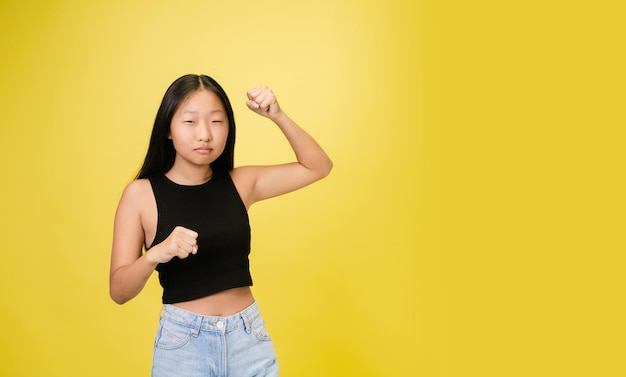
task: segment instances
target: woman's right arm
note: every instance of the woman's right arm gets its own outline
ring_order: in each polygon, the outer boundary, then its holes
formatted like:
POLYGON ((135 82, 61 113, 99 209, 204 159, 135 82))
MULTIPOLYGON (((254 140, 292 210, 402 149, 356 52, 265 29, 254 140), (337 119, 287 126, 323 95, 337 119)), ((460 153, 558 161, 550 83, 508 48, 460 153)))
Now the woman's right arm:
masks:
POLYGON ((123 304, 136 296, 141 291, 159 263, 166 263, 174 257, 184 258, 197 252, 197 232, 181 227, 175 228, 165 241, 152 247, 150 251, 142 255, 142 250, 145 240, 144 222, 142 217, 149 200, 153 198, 148 180, 138 180, 130 183, 126 188, 123 193, 115 215, 114 230, 110 270, 110 296, 117 304, 123 304))

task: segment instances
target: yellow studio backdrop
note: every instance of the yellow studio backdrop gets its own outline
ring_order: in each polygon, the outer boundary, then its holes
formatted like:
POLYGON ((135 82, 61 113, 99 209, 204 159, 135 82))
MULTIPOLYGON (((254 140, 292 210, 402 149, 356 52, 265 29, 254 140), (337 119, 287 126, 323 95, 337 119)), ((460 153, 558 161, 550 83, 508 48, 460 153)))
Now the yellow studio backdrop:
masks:
POLYGON ((150 371, 152 343, 159 315, 161 291, 155 276, 137 298, 120 307, 108 298, 108 273, 114 211, 124 186, 132 179, 144 157, 156 110, 167 86, 183 73, 206 73, 223 85, 233 103, 238 126, 236 164, 268 164, 293 160, 290 150, 275 126, 245 109, 245 90, 257 85, 270 85, 285 110, 322 143, 336 165, 330 177, 304 190, 257 204, 251 208, 253 289, 274 339, 283 376, 626 376, 624 311, 625 147, 624 7, 615 1, 336 1, 27 1, 8 0, 0 4, 1 89, 0 94, 0 240, 2 259, 0 278, 0 376, 148 376, 150 371))

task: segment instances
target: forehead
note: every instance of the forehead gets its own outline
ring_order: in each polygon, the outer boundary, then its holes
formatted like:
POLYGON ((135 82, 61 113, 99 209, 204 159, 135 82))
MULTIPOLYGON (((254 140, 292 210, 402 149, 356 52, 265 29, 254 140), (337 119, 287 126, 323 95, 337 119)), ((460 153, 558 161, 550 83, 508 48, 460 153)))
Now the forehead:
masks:
POLYGON ((223 103, 217 95, 213 92, 205 89, 202 89, 191 93, 182 101, 175 114, 181 114, 186 112, 203 113, 209 113, 219 111, 225 112, 223 103))

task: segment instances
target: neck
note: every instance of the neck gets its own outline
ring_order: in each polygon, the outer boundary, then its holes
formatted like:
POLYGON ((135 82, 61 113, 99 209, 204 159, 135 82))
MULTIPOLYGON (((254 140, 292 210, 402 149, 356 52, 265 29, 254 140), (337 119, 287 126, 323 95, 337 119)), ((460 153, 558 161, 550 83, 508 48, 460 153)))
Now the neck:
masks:
POLYGON ((213 172, 210 165, 202 166, 189 166, 183 167, 179 166, 175 163, 173 167, 165 174, 169 179, 176 183, 184 185, 197 185, 205 183, 212 178, 213 172))

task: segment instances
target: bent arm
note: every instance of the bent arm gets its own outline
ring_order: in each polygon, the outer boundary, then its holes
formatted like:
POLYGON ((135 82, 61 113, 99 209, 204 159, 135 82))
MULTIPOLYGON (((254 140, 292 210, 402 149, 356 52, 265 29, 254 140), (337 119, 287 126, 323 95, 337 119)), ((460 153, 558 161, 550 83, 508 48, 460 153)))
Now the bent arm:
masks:
POLYGON ((287 193, 299 189, 325 177, 329 174, 333 166, 332 161, 316 141, 281 109, 272 91, 266 87, 258 87, 249 91, 247 105, 254 112, 270 119, 277 125, 288 141, 295 154, 297 162, 270 166, 251 166, 234 169, 233 176, 239 183, 238 188, 242 188, 244 201, 248 207, 255 202, 287 193))
POLYGON ((142 188, 140 182, 135 181, 128 186, 122 196, 115 217, 113 241, 110 270, 110 296, 117 304, 123 304, 136 296, 143 288, 158 264, 151 257, 151 253, 142 254, 142 248, 144 241, 144 232, 141 220, 141 201, 142 188))
POLYGON ((284 113, 280 111, 276 116, 270 118, 280 129, 289 143, 295 154, 296 162, 270 166, 250 166, 238 168, 243 175, 250 177, 250 192, 245 201, 248 206, 256 202, 297 190, 315 182, 327 176, 332 169, 333 165, 330 159, 314 138, 284 113))
POLYGON ((271 119, 276 123, 287 139, 295 153, 299 165, 308 170, 309 174, 316 180, 323 178, 329 174, 333 166, 332 162, 326 153, 314 139, 283 112, 282 110, 279 114, 271 119))

